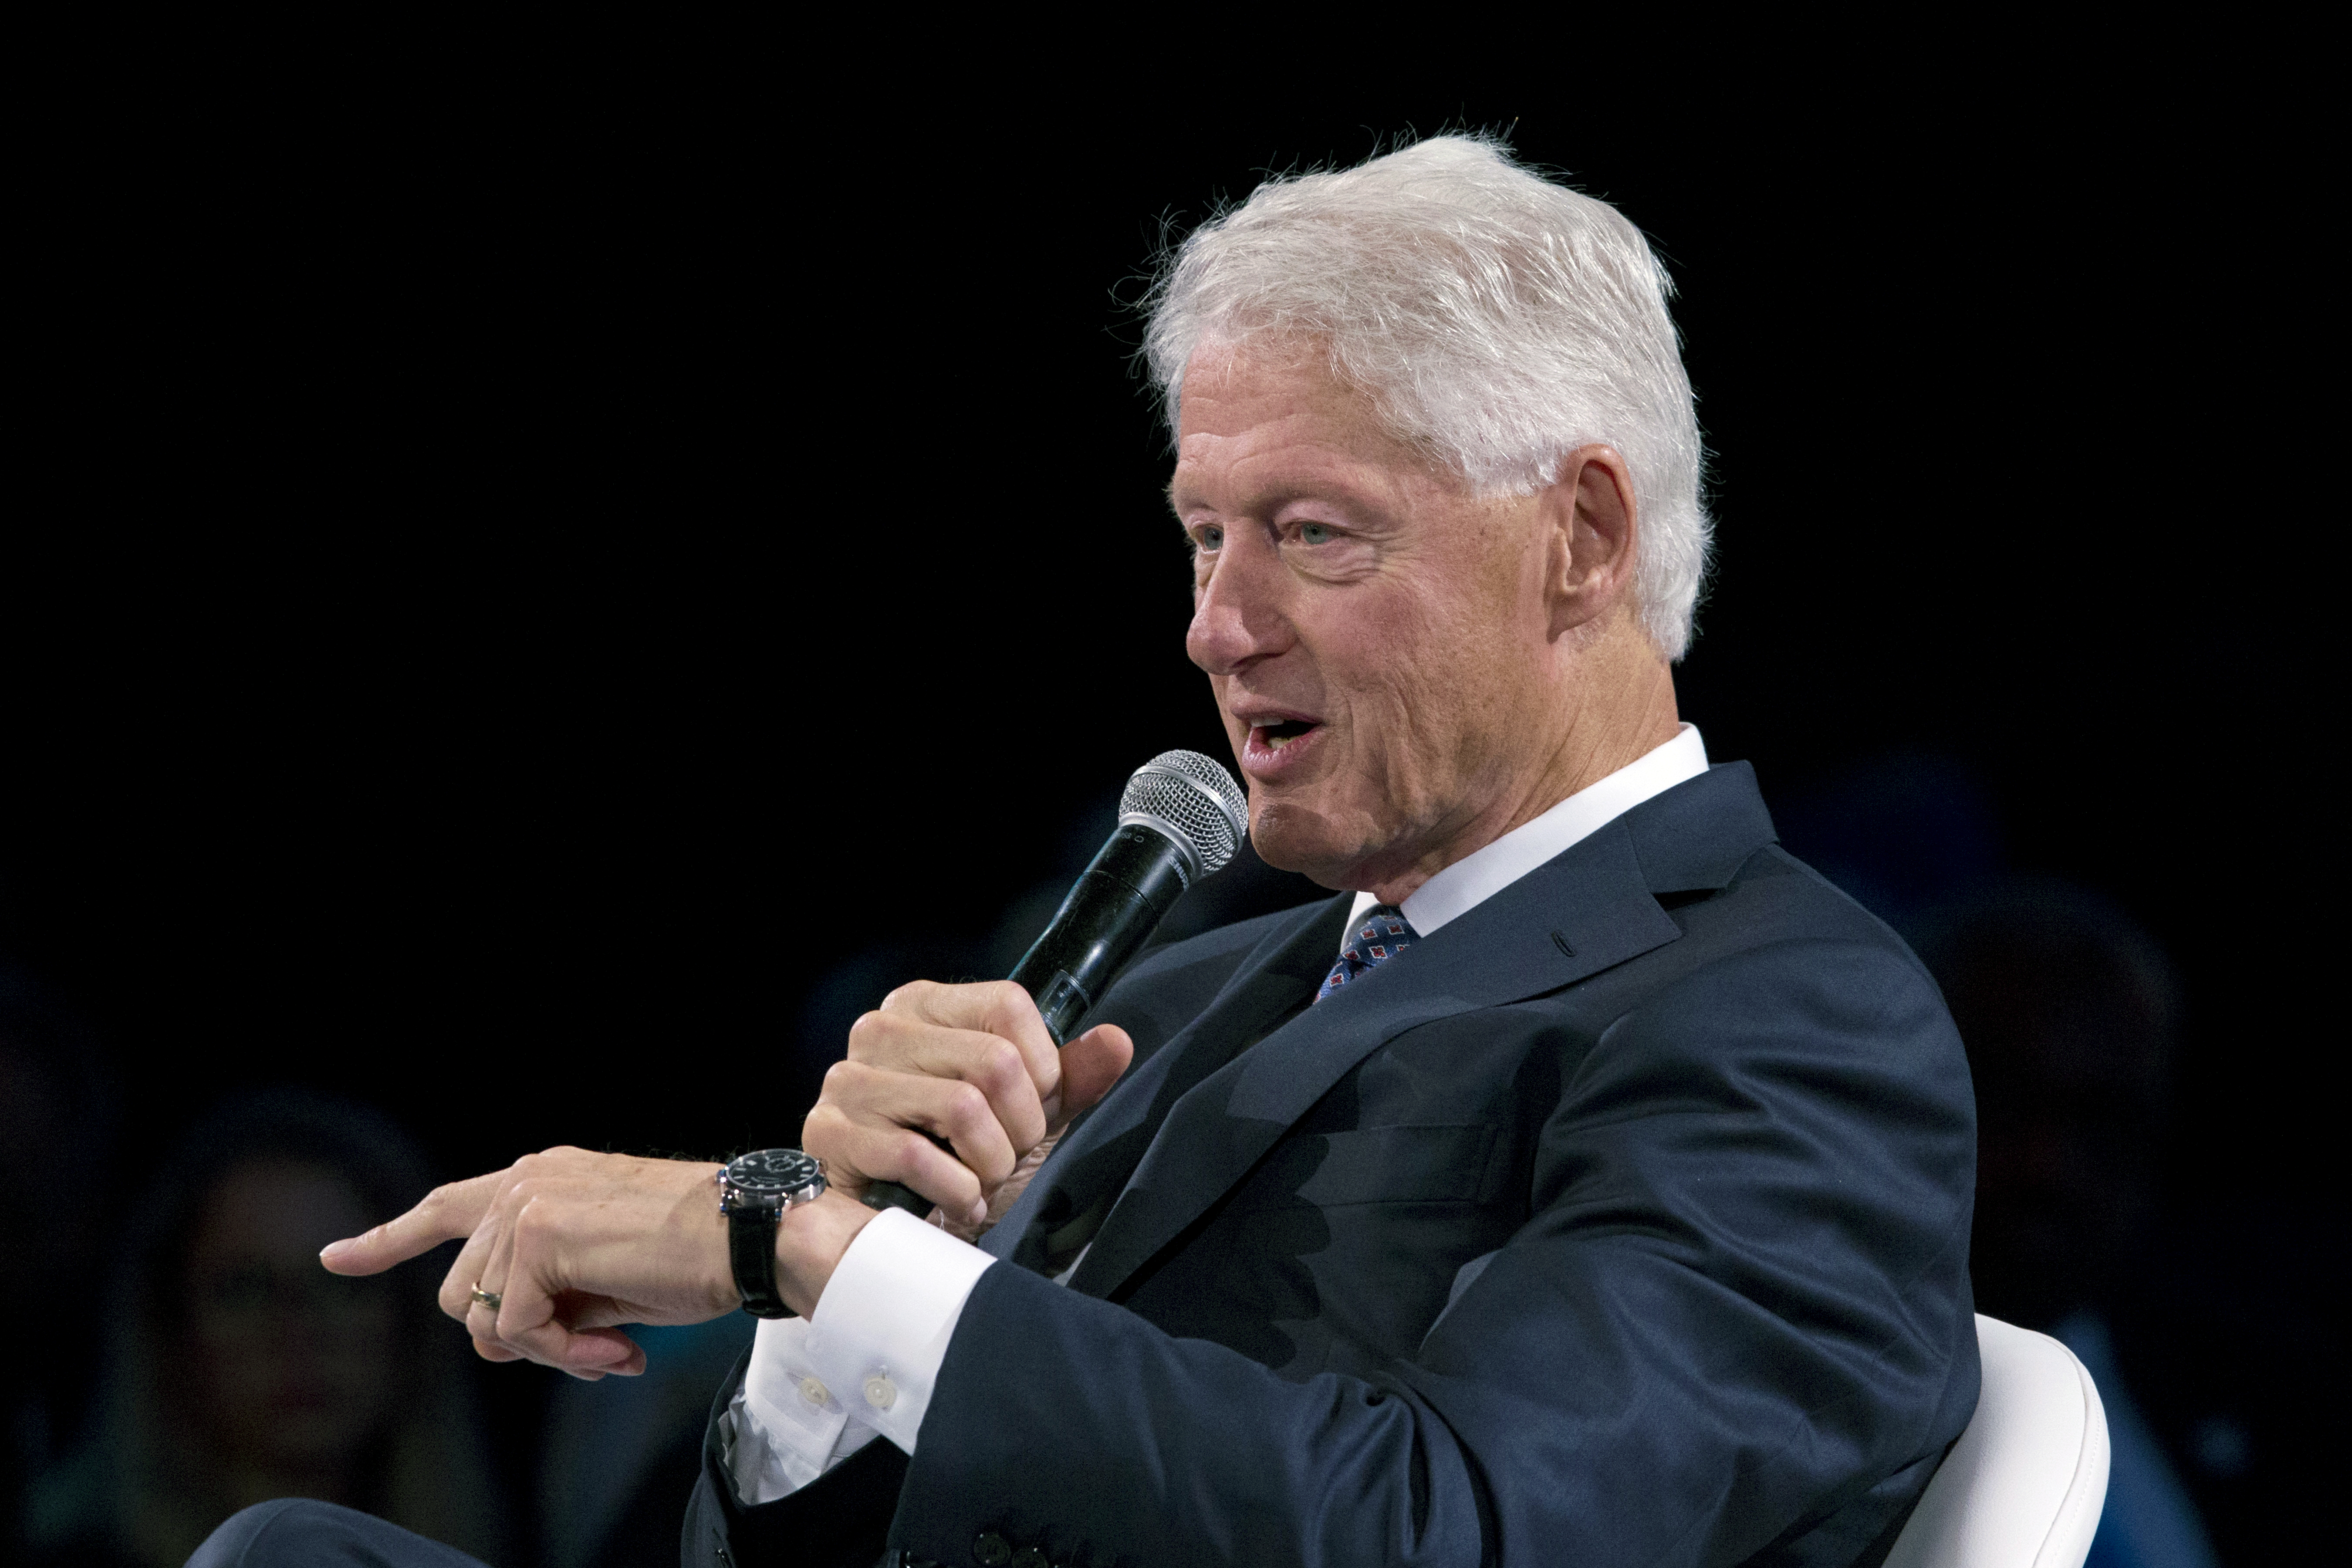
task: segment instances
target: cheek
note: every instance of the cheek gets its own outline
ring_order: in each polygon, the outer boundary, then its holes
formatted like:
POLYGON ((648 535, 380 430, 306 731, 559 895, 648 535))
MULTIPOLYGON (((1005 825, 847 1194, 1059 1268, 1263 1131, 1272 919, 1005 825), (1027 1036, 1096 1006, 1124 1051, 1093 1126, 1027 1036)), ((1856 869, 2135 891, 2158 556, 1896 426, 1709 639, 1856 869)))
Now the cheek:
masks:
POLYGON ((1462 704, 1477 700, 1480 671, 1464 646, 1464 628, 1438 607, 1402 595, 1334 627, 1326 646, 1323 668, 1336 675, 1335 684, 1365 710, 1360 716, 1383 729, 1402 725, 1415 731, 1449 728, 1462 717, 1462 704))
POLYGON ((1444 692, 1463 719, 1493 721, 1494 716, 1514 712, 1540 679, 1546 639, 1542 618, 1530 608, 1530 596, 1512 591, 1517 579, 1509 563, 1487 563, 1484 580, 1465 566, 1461 574, 1463 591, 1429 596, 1413 606, 1416 669, 1429 689, 1444 692))
POLYGON ((1495 760, 1526 741, 1524 688, 1531 674, 1527 661, 1503 629, 1488 625, 1470 605, 1424 602, 1387 607, 1374 633, 1350 652, 1356 736, 1363 779, 1413 814, 1444 805, 1472 776, 1484 774, 1495 760))

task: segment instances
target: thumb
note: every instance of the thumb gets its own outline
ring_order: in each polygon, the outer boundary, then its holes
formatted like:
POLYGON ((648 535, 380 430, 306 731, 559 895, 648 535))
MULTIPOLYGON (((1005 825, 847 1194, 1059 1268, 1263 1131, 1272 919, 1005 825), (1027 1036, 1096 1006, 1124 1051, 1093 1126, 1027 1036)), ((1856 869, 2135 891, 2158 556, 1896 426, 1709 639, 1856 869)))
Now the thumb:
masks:
POLYGON ((600 1297, 567 1298, 571 1310, 559 1312, 556 1302, 528 1282, 511 1281, 495 1328, 499 1345, 538 1363, 591 1380, 608 1373, 632 1377, 643 1372, 646 1362, 642 1348, 613 1323, 627 1314, 613 1310, 614 1304, 600 1297))
POLYGON ((1049 1133, 1056 1132, 1077 1114, 1097 1102, 1112 1089, 1129 1066, 1134 1054, 1133 1041, 1125 1030, 1115 1025, 1101 1025, 1071 1040, 1060 1052, 1061 1077, 1055 1105, 1049 1108, 1049 1133))
POLYGON ((608 1373, 630 1376, 641 1375, 646 1364, 645 1352, 629 1336, 616 1329, 605 1328, 570 1331, 551 1325, 552 1331, 543 1331, 534 1347, 533 1359, 544 1354, 547 1363, 585 1381, 594 1381, 608 1373))

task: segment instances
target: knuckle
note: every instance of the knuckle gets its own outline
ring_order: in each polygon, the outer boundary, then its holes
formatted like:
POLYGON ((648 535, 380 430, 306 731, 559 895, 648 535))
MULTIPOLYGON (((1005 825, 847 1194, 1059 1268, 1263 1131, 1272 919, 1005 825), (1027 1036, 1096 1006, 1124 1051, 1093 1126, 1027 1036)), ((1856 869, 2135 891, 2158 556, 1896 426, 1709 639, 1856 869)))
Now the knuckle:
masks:
POLYGON ((926 980, 915 980, 895 988, 884 997, 881 1012, 893 1013, 921 1009, 935 993, 942 989, 937 983, 926 980))
POLYGON ((961 1127, 973 1128, 985 1121, 992 1120, 992 1110, 988 1097, 981 1089, 968 1082, 956 1082, 948 1091, 947 1114, 951 1121, 961 1127))
POLYGON ((832 1169, 846 1161, 856 1147, 854 1126, 845 1119, 828 1117, 822 1121, 814 1116, 804 1124, 802 1147, 826 1165, 829 1178, 832 1169))
POLYGON ((847 1037, 848 1047, 851 1057, 856 1058, 870 1054, 879 1047, 892 1022, 882 1011, 877 1010, 862 1014, 852 1025, 847 1037))
POLYGON ((820 1102, 830 1104, 838 1113, 854 1118, 862 1109, 869 1107, 885 1091, 888 1077, 886 1070, 861 1064, 845 1064, 845 1068, 836 1075, 829 1074, 820 1102))
POLYGON ((1026 1082, 1029 1075, 1025 1058, 1016 1045, 1000 1037, 993 1037, 983 1049, 980 1068, 988 1084, 1001 1090, 1026 1082))

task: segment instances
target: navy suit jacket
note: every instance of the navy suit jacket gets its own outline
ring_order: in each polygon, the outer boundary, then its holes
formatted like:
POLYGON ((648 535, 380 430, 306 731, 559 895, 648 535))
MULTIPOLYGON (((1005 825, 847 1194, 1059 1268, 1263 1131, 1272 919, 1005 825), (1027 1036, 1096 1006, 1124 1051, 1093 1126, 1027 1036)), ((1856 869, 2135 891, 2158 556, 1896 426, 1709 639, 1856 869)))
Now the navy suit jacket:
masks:
POLYGON ((1978 1372, 1967 1266, 1974 1161, 1973 1099, 1959 1039, 1929 975, 1893 932, 1779 847, 1749 769, 1727 764, 1652 798, 1319 1005, 1307 1005, 1337 951, 1347 899, 1230 926, 1150 953, 1109 991, 1088 1022, 1118 1021, 1139 1045, 1128 1077, 1070 1131, 985 1246, 1000 1257, 967 1299, 911 1459, 883 1440, 775 1504, 739 1507, 710 1441, 683 1541, 688 1563, 871 1563, 883 1548, 961 1567, 1033 1547, 1053 1563, 1849 1564, 1880 1558, 1976 1404, 1978 1372), (1067 1289, 1045 1276, 1084 1236, 1092 1241, 1067 1289))

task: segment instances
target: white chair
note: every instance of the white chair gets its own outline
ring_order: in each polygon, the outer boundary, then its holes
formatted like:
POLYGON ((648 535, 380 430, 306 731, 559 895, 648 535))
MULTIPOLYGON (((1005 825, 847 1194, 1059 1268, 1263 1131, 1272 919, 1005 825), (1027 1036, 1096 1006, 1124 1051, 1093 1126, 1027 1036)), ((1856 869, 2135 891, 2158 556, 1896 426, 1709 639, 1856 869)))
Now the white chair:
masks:
POLYGON ((2075 1356, 2055 1339, 1979 1315, 1975 1320, 1982 1365, 1982 1385, 1976 1412, 1928 1487, 1885 1561, 1885 1568, 2081 1568, 2103 1510, 2110 1450, 2104 1410, 2092 1379, 2075 1356))

